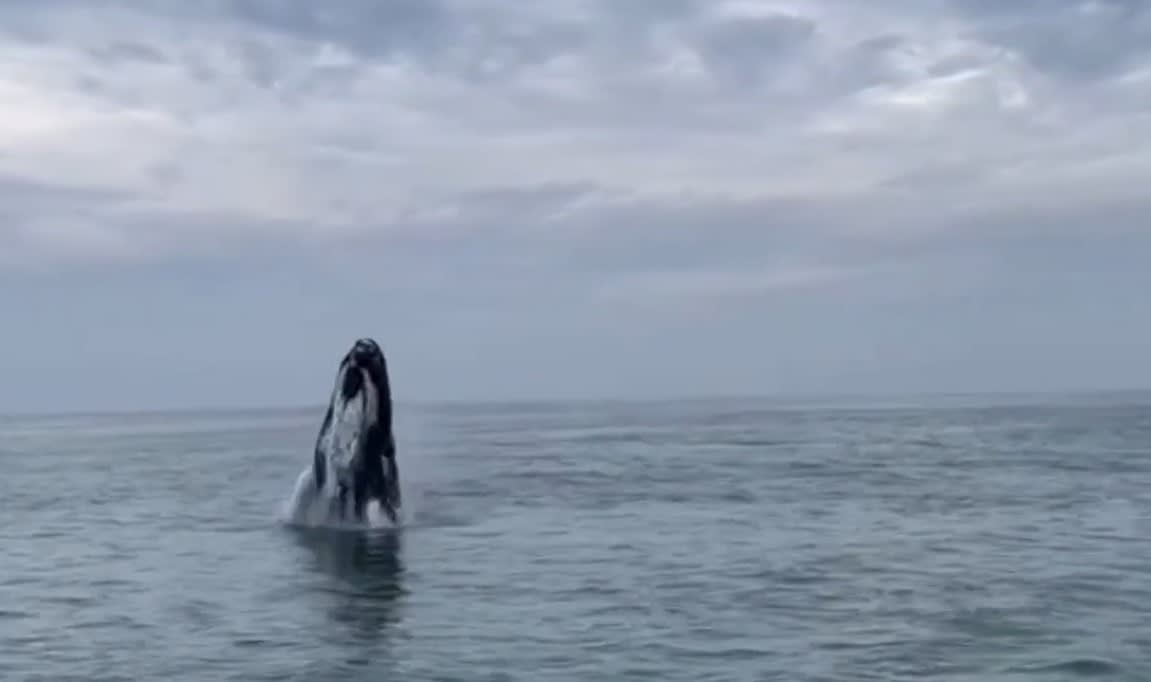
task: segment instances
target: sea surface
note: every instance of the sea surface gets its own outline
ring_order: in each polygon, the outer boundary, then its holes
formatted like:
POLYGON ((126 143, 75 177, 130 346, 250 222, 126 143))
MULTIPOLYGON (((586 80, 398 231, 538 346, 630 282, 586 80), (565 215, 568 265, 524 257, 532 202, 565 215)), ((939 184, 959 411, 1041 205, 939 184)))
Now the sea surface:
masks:
POLYGON ((399 406, 397 430, 407 516, 401 529, 358 532, 293 528, 283 522, 283 508, 309 456, 323 410, 1 418, 0 423, 0 681, 263 680, 531 681, 571 680, 748 681, 946 680, 950 681, 1151 680, 1151 397, 1129 396, 915 399, 882 402, 686 401, 681 402, 399 406))

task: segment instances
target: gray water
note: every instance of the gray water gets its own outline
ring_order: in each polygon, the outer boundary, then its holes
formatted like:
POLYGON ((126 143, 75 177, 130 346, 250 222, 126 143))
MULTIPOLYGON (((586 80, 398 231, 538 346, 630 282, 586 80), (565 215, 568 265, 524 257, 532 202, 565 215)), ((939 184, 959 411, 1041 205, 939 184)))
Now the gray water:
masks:
POLYGON ((397 425, 408 518, 401 531, 361 533, 293 529, 280 522, 279 513, 308 457, 321 410, 0 419, 0 676, 1 680, 524 680, 1151 680, 1151 402, 1128 399, 1000 405, 974 399, 927 405, 840 405, 722 402, 400 408, 397 425))

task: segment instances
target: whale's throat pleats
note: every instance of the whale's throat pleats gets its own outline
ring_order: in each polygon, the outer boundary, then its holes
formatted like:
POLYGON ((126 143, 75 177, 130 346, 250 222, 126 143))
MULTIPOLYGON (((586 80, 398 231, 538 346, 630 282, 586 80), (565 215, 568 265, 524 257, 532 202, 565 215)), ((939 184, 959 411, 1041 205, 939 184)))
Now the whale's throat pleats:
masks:
POLYGON ((359 448, 366 434, 371 416, 369 409, 371 387, 364 379, 362 371, 355 368, 350 368, 345 371, 340 384, 340 389, 334 397, 332 409, 332 419, 325 437, 324 448, 328 463, 329 471, 335 481, 349 483, 351 476, 351 471, 359 448))

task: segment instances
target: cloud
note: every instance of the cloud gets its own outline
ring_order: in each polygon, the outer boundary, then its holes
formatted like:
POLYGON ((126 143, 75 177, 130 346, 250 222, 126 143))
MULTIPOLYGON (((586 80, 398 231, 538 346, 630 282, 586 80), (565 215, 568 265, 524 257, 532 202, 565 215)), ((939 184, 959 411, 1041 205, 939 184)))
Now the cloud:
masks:
POLYGON ((1151 8, 1138 0, 1055 1, 1051 2, 994 3, 986 0, 955 0, 954 5, 974 23, 973 32, 981 38, 1027 60, 1034 68, 1057 77, 1073 81, 1099 81, 1111 78, 1128 70, 1146 66, 1151 29, 1151 8))
POLYGON ((524 276, 582 281, 592 299, 610 282, 656 297, 689 289, 708 297, 806 284, 846 287, 852 273, 884 268, 914 247, 920 258, 964 238, 1014 231, 1122 229, 1147 208, 1151 12, 1144 3, 1120 0, 1003 3, 973 0, 796 3, 776 0, 512 3, 479 0, 313 3, 261 0, 192 3, 10 2, 0 11, 0 173, 7 202, 0 232, 0 267, 44 269, 226 255, 280 243, 334 255, 356 243, 401 251, 420 244, 431 268, 447 248, 469 248, 476 273, 515 267, 524 276))

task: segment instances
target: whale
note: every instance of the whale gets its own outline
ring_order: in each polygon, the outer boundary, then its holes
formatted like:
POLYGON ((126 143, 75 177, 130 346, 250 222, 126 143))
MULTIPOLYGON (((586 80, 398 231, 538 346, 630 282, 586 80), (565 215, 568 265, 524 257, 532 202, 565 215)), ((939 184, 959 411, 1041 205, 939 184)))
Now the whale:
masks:
POLYGON ((311 483, 317 496, 329 500, 330 512, 342 522, 350 513, 357 522, 365 521, 368 504, 374 499, 391 522, 396 523, 402 502, 395 439, 393 431, 393 405, 387 361, 378 343, 373 338, 365 337, 356 340, 340 361, 328 405, 315 442, 311 473, 311 483))

